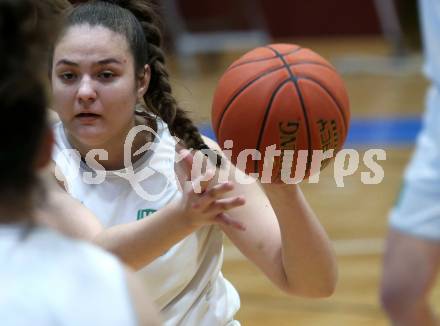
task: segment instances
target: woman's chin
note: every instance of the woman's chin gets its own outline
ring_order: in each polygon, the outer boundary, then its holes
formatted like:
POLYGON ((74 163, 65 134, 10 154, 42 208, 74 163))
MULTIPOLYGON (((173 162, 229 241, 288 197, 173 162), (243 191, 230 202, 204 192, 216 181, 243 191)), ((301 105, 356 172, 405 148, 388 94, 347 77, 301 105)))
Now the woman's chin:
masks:
POLYGON ((108 139, 108 135, 102 131, 91 128, 80 128, 71 133, 71 135, 75 142, 77 142, 84 146, 91 148, 101 148, 103 143, 105 143, 105 139, 108 139))

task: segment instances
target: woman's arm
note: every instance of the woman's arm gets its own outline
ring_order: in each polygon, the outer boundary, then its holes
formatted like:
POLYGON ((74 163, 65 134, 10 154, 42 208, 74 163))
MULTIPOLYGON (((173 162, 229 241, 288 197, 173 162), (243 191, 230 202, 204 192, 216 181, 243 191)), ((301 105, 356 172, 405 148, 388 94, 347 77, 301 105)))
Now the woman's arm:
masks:
MULTIPOLYGON (((326 233, 305 199, 300 189, 297 185, 262 184, 256 182, 246 185, 235 183, 235 188, 231 195, 235 194, 243 194, 247 201, 247 205, 232 210, 228 213, 233 220, 241 222, 247 231, 241 232, 227 226, 222 226, 225 233, 244 255, 256 264, 268 277, 275 284, 287 293, 310 297, 326 297, 333 293, 337 277, 337 269, 335 256, 326 233)), ((229 179, 234 179, 236 174, 248 180, 252 179, 230 164, 229 179)), ((219 146, 209 138, 204 141, 213 149, 220 150, 219 146)))
POLYGON ((209 181, 201 181, 208 178, 211 173, 213 177, 214 173, 209 171, 206 175, 197 176, 194 182, 200 184, 202 193, 195 193, 191 182, 186 182, 182 190, 182 195, 175 199, 170 203, 145 219, 130 223, 111 227, 101 232, 92 240, 97 244, 117 255, 126 263, 134 269, 140 269, 161 255, 177 243, 204 225, 217 224, 224 224, 239 230, 243 228, 241 224, 230 221, 222 215, 231 209, 244 205, 244 200, 241 195, 228 196, 234 187, 229 183, 218 184, 208 189, 209 181))
MULTIPOLYGON (((218 220, 218 215, 235 207, 242 206, 245 201, 239 196, 231 196, 227 194, 234 188, 226 182, 207 189, 209 182, 201 180, 208 179, 206 175, 197 176, 195 182, 199 184, 204 192, 200 194, 194 192, 190 182, 186 182, 181 195, 148 218, 130 223, 118 225, 105 229, 94 214, 82 204, 67 193, 61 184, 55 181, 55 176, 51 174, 46 176, 49 190, 47 204, 37 214, 37 222, 57 230, 69 236, 93 242, 116 255, 125 263, 133 269, 140 269, 151 262, 184 238, 204 225, 212 224, 231 223, 226 220, 218 220), (228 199, 224 199, 225 195, 228 199)), ((241 224, 235 224, 235 228, 240 228, 241 224)))
POLYGON ((57 180, 52 172, 52 167, 49 167, 40 175, 46 189, 46 197, 43 203, 39 203, 36 213, 36 222, 43 225, 56 230, 61 233, 74 238, 89 240, 94 238, 104 230, 100 222, 92 212, 82 205, 82 203, 72 197, 66 192, 62 183, 57 180))

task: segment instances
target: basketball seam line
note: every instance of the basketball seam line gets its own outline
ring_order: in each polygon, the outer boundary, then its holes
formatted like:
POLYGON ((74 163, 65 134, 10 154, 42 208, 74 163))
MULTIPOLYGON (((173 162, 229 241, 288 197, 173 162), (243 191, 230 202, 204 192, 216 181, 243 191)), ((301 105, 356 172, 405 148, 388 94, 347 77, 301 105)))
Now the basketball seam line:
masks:
POLYGON ((307 76, 299 76, 298 79, 303 79, 308 80, 317 84, 318 85, 329 95, 336 105, 341 114, 343 123, 344 123, 345 133, 346 135, 348 132, 347 119, 341 105, 335 97, 329 90, 328 88, 321 83, 315 79, 307 76))
POLYGON ((278 67, 268 70, 264 71, 258 76, 252 80, 247 83, 237 91, 237 93, 233 95, 227 104, 222 113, 219 120, 218 125, 216 128, 216 131, 217 137, 224 117, 227 111, 238 96, 250 86, 262 78, 272 73, 283 69, 283 67, 278 67))
POLYGON ((312 145, 311 134, 308 115, 307 116, 307 111, 305 105, 304 99, 302 95, 301 90, 298 84, 298 80, 297 78, 290 69, 290 67, 285 60, 284 57, 280 56, 279 52, 271 47, 269 47, 280 59, 283 63, 291 78, 290 79, 294 85, 297 91, 301 106, 306 124, 306 128, 308 144, 308 156, 306 166, 306 171, 309 171, 311 167, 311 161, 313 152, 312 151, 311 147, 312 145))
MULTIPOLYGON (((259 62, 263 62, 267 60, 276 59, 277 57, 278 56, 273 56, 273 57, 257 59, 242 62, 234 66, 229 67, 226 71, 229 71, 238 67, 251 63, 259 62)), ((294 50, 291 51, 284 54, 282 55, 290 55, 304 49, 304 48, 299 47, 294 50)))
MULTIPOLYGON (((284 85, 290 81, 290 79, 289 79, 282 81, 276 88, 273 92, 267 107, 265 113, 259 135, 257 140, 256 151, 260 151, 261 142, 266 124, 267 120, 269 114, 274 100, 279 91, 284 85)), ((258 163, 256 160, 254 163, 254 172, 257 173, 258 163)))
MULTIPOLYGON (((230 100, 227 104, 221 115, 217 126, 215 126, 215 133, 218 135, 224 116, 226 112, 238 96, 250 86, 255 82, 256 82, 262 78, 269 75, 270 74, 276 72, 285 68, 284 64, 282 67, 272 68, 273 69, 263 71, 259 76, 254 79, 250 81, 241 88, 240 88, 238 92, 232 96, 230 100)), ((318 62, 315 62, 312 61, 308 62, 301 62, 289 64, 289 68, 290 67, 306 64, 317 65, 328 68, 333 69, 333 68, 318 62)))
MULTIPOLYGON (((303 60, 297 63, 304 63, 311 62, 315 63, 324 67, 326 67, 333 71, 337 72, 335 68, 330 64, 325 64, 321 62, 311 61, 303 60)), ((292 54, 297 51, 293 51, 292 53, 288 53, 284 54, 280 53, 274 57, 272 58, 280 58, 281 55, 283 58, 292 54)), ((267 48, 273 51, 278 51, 269 46, 265 46, 265 48, 267 48)), ((301 47, 297 50, 307 50, 311 51, 310 49, 301 47)), ((284 59, 283 62, 283 63, 287 63, 284 59)), ((288 62, 289 66, 291 66, 290 62, 289 64, 288 62)))

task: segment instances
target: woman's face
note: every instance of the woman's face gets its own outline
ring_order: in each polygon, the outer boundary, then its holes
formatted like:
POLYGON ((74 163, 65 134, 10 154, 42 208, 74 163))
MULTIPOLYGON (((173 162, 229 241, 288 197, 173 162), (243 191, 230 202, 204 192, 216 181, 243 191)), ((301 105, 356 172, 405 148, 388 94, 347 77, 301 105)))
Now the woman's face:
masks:
POLYGON ((62 121, 70 139, 75 143, 88 147, 93 147, 123 140, 128 131, 134 124, 134 108, 137 101, 147 90, 149 74, 142 81, 135 77, 134 61, 125 37, 101 26, 78 25, 70 27, 55 47, 53 60, 52 75, 53 106, 62 121))

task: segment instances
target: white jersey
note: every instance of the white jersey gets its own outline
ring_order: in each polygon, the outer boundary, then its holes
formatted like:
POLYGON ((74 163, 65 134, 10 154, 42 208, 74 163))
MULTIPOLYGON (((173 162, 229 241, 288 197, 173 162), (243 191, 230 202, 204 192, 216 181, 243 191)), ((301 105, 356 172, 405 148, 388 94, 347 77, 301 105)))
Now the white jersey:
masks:
MULTIPOLYGON (((157 133, 154 143, 146 153, 132 165, 126 165, 125 169, 114 171, 94 171, 80 159, 79 153, 73 150, 66 137, 62 124, 58 123, 54 125, 56 144, 53 158, 65 179, 66 188, 71 195, 79 200, 97 216, 105 227, 131 222, 145 218, 163 207, 176 196, 181 196, 177 183, 174 170, 175 152, 176 141, 171 135, 165 123, 159 121, 157 133), (88 177, 95 177, 99 184, 90 184, 88 177), (99 179, 98 175, 100 172, 105 172, 105 177, 99 179)), ((201 228, 178 243, 139 272, 147 284, 149 294, 161 310, 165 325, 224 325, 234 322, 233 318, 240 305, 238 294, 232 286, 222 275, 220 271, 223 259, 223 234, 217 226, 201 228)))
POLYGON ((105 252, 86 243, 66 238, 51 230, 38 227, 25 231, 21 225, 0 226, 0 325, 11 326, 91 325, 137 325, 137 321, 128 290, 123 268, 116 258, 105 252))
POLYGON ((440 14, 440 1, 436 0, 419 0, 419 12, 422 32, 425 60, 424 70, 426 75, 440 88, 440 14))

